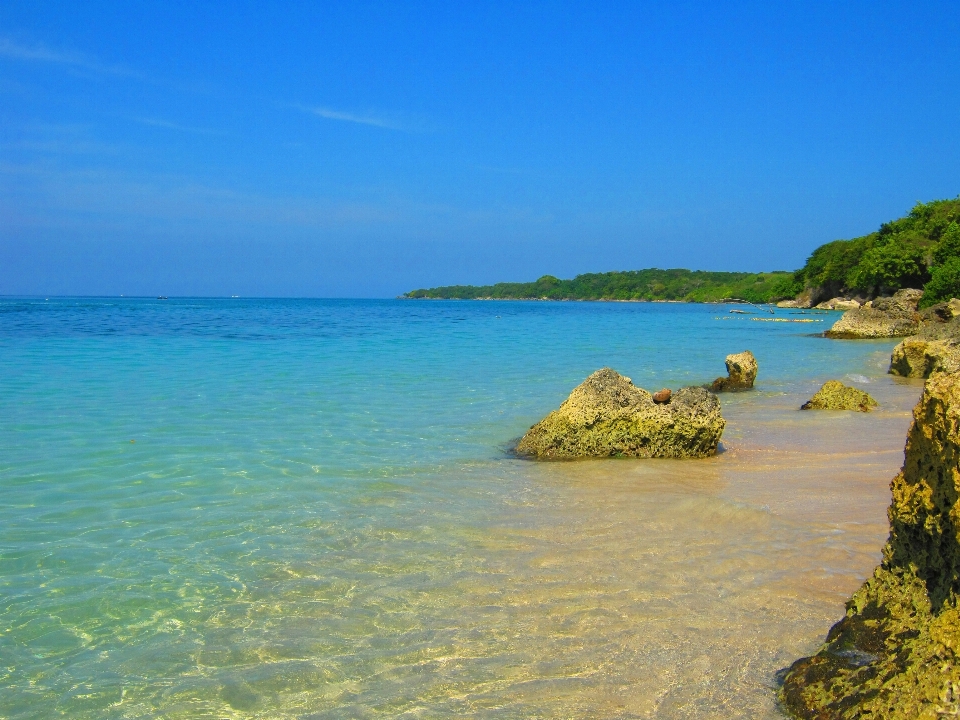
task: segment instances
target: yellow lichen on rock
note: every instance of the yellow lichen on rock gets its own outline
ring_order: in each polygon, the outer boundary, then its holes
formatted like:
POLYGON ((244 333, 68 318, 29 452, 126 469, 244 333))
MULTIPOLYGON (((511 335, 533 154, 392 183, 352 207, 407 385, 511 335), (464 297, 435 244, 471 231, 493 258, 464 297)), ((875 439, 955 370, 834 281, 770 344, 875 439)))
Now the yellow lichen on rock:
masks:
POLYGON ((515 447, 518 454, 549 460, 612 456, 690 458, 715 454, 724 426, 717 397, 703 388, 682 388, 671 395, 668 403, 655 403, 650 393, 633 385, 629 379, 607 367, 594 373, 575 389, 561 406, 531 428, 515 447))
POLYGON ((890 298, 879 298, 862 308, 849 310, 824 334, 828 337, 844 339, 893 337, 908 336, 916 333, 919 327, 919 317, 916 312, 917 306, 923 291, 912 289, 902 289, 890 298))
POLYGON ((892 352, 890 370, 891 374, 915 378, 925 378, 938 371, 953 372, 960 371, 960 349, 952 342, 944 340, 925 340, 918 337, 909 337, 897 345, 892 352))
POLYGON ((815 409, 820 410, 846 410, 867 412, 878 404, 869 394, 856 388, 846 386, 835 380, 826 382, 812 398, 800 407, 805 410, 815 409))
POLYGON ((752 389, 758 372, 758 364, 754 355, 747 350, 740 353, 728 355, 725 360, 728 376, 717 378, 712 384, 711 388, 712 392, 735 391, 752 389))
POLYGON ((845 617, 831 629, 824 647, 814 656, 797 661, 786 673, 780 695, 785 707, 798 718, 822 720, 852 720, 856 718, 903 720, 960 716, 960 612, 957 607, 960 589, 960 374, 937 373, 928 380, 908 434, 903 470, 892 481, 892 502, 888 512, 891 529, 881 565, 849 601, 845 617))

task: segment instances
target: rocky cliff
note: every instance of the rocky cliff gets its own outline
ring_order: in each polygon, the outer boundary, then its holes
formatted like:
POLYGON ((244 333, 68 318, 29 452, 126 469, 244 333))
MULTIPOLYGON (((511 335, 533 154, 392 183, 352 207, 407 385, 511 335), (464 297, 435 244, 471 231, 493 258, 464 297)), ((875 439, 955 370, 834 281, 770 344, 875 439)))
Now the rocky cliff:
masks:
POLYGON ((797 661, 786 673, 781 691, 782 704, 798 718, 821 720, 910 720, 958 717, 960 709, 960 474, 960 374, 937 373, 927 381, 908 434, 903 469, 892 481, 892 502, 889 509, 890 533, 881 564, 848 603, 845 617, 830 630, 825 644, 816 655, 797 661))

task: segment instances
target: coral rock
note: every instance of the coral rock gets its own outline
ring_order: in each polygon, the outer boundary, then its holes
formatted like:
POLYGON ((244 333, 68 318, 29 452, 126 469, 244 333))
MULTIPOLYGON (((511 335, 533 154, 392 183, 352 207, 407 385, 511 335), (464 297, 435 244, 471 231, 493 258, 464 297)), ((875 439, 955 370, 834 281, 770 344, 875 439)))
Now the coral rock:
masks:
POLYGON ((877 402, 867 393, 858 389, 844 385, 838 381, 832 380, 825 383, 817 393, 807 402, 800 407, 804 410, 816 409, 823 410, 847 410, 867 412, 872 408, 877 406, 877 402))
POLYGON ((911 337, 905 339, 893 349, 889 373, 896 375, 915 378, 926 378, 935 372, 941 371, 954 372, 960 371, 960 347, 946 340, 925 340, 918 337, 911 337))
POLYGON ((960 374, 936 373, 927 381, 908 434, 903 468, 891 483, 892 501, 888 514, 891 529, 881 565, 848 602, 845 617, 831 629, 818 654, 796 661, 785 674, 779 698, 795 717, 823 720, 852 720, 859 718, 910 720, 960 716, 960 473, 960 374))
POLYGON ((914 335, 919 328, 919 317, 916 310, 922 292, 918 290, 905 289, 897 292, 892 298, 877 298, 870 303, 870 307, 864 307, 847 311, 825 334, 827 337, 846 339, 896 337, 914 335))
POLYGON ((861 307, 861 303, 857 300, 847 299, 838 297, 827 301, 819 303, 815 307, 816 309, 837 310, 846 310, 857 309, 861 307))
POLYGON ((748 350, 741 353, 728 355, 725 362, 729 377, 723 378, 718 378, 712 383, 711 390, 715 392, 744 390, 753 388, 758 369, 758 364, 752 353, 748 350))
POLYGON ((552 460, 610 456, 687 458, 706 457, 715 453, 725 424, 717 397, 703 388, 683 388, 673 393, 669 404, 657 404, 650 393, 633 385, 629 379, 608 368, 592 373, 560 406, 531 428, 518 443, 516 452, 543 460, 552 460))

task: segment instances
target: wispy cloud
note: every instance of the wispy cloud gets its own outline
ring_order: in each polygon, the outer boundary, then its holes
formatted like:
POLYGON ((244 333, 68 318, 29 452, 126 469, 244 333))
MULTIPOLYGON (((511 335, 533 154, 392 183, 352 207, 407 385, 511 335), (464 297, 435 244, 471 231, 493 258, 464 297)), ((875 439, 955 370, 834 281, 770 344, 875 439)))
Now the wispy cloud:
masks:
POLYGON ((29 45, 19 43, 9 38, 0 37, 0 56, 20 61, 37 62, 62 65, 95 73, 131 77, 141 77, 135 71, 120 65, 111 65, 102 63, 83 54, 69 51, 51 49, 41 44, 29 45))
POLYGON ((409 128, 393 121, 378 117, 337 110, 325 107, 314 107, 298 106, 299 108, 322 118, 332 120, 367 125, 391 130, 402 131, 409 131, 409 128))
POLYGON ((194 134, 211 135, 222 135, 223 133, 215 130, 181 125, 177 123, 156 118, 140 117, 132 117, 132 121, 145 125, 194 134))

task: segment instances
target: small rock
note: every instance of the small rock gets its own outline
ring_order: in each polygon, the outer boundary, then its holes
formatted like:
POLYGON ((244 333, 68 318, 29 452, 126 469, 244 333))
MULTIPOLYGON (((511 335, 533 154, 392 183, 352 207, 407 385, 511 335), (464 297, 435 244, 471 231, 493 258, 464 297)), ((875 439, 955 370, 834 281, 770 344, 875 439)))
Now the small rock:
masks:
POLYGON ((670 402, 671 397, 672 393, 670 389, 665 388, 653 394, 652 398, 655 403, 661 404, 665 404, 670 402))
POLYGON ((816 409, 831 410, 846 410, 867 412, 878 404, 869 394, 856 388, 846 386, 834 379, 825 383, 817 393, 807 402, 800 406, 802 410, 816 409))
POLYGON ((727 355, 725 362, 728 373, 728 378, 718 378, 711 384, 711 391, 717 392, 745 390, 753 388, 758 369, 757 361, 753 354, 748 350, 741 353, 727 355))
POLYGON ((856 300, 837 297, 827 301, 822 302, 815 306, 816 309, 837 310, 849 310, 861 308, 861 303, 856 300))

